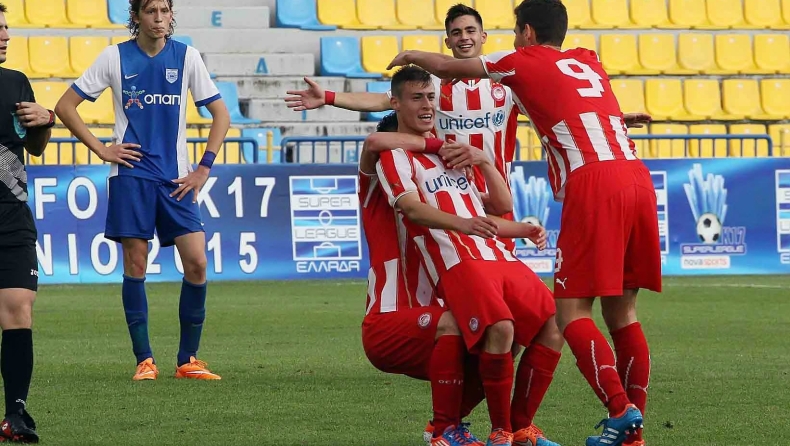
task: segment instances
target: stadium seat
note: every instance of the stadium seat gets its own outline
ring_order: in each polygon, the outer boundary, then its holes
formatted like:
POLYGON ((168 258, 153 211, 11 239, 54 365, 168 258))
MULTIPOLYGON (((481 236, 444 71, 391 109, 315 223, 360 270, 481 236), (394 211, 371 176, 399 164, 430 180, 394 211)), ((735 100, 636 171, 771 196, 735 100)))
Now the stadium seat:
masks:
POLYGON ((398 53, 399 49, 398 41, 396 36, 392 35, 388 36, 365 36, 361 38, 362 60, 362 67, 368 72, 383 73, 385 77, 391 77, 397 69, 397 67, 391 70, 387 70, 387 66, 398 53))
POLYGON ((766 118, 760 104, 760 96, 758 84, 756 80, 752 79, 734 78, 736 79, 725 79, 722 83, 723 110, 729 114, 744 116, 749 119, 764 119, 766 118))
POLYGON ((725 114, 722 108, 721 94, 719 81, 712 79, 689 78, 684 80, 683 84, 684 90, 684 101, 686 110, 692 115, 702 116, 706 119, 721 120, 743 119, 743 116, 729 114, 725 114))
POLYGON ((186 107, 186 118, 187 124, 193 125, 202 124, 211 124, 212 119, 208 118, 202 116, 199 111, 194 102, 191 92, 188 91, 188 97, 186 107))
MULTIPOLYGON (((87 164, 99 165, 104 164, 104 161, 96 155, 85 145, 78 141, 72 145, 70 144, 61 145, 61 157, 63 157, 63 150, 73 150, 71 156, 73 156, 73 163, 79 165, 89 165, 87 164)), ((91 133, 99 139, 112 139, 114 132, 112 128, 103 127, 105 128, 90 128, 91 133)))
MULTIPOLYGON (((649 141, 642 139, 632 139, 634 143, 637 155, 640 159, 645 159, 650 157, 649 150, 649 141)), ((630 137, 637 135, 644 135, 648 134, 648 127, 644 127, 640 128, 627 128, 627 135, 630 137)))
POLYGON ((379 28, 389 30, 411 30, 414 26, 404 25, 398 22, 395 6, 395 0, 356 0, 357 16, 362 26, 367 29, 375 29, 379 28))
POLYGON ((94 37, 84 36, 74 36, 69 39, 70 64, 74 72, 78 74, 82 73, 88 69, 94 62, 101 52, 108 46, 109 42, 107 38, 98 36, 94 37))
POLYGON ((613 93, 615 94, 621 109, 627 112, 646 112, 643 81, 638 79, 629 79, 617 78, 610 81, 613 93))
MULTIPOLYGON (((680 140, 650 140, 650 154, 652 158, 666 159, 669 158, 684 158, 686 155, 686 140, 678 139, 680 140)), ((684 135, 688 134, 688 126, 681 124, 652 124, 650 127, 650 134, 655 135, 684 135)))
POLYGON ((567 35, 563 43, 563 49, 583 48, 592 50, 597 52, 596 36, 593 34, 572 33, 567 35))
POLYGON ((108 0, 108 17, 111 23, 116 24, 127 25, 129 19, 129 15, 128 11, 129 7, 129 2, 126 0, 108 0))
POLYGON ((306 30, 324 31, 337 29, 332 25, 323 25, 318 22, 317 15, 316 4, 315 0, 277 0, 275 6, 277 27, 292 28, 298 28, 306 30))
POLYGON ((788 28, 782 19, 782 13, 780 0, 744 0, 744 17, 747 24, 754 27, 764 28, 781 29, 788 28))
POLYGON ((363 28, 357 18, 357 14, 355 0, 316 0, 317 13, 319 22, 323 24, 336 26, 344 28, 357 29, 363 28))
POLYGON ((717 34, 715 38, 716 50, 716 61, 719 68, 716 72, 727 74, 768 73, 772 71, 758 69, 755 65, 752 47, 751 38, 749 34, 717 34))
POLYGON ((754 36, 755 61, 756 65, 759 69, 776 73, 785 73, 790 72, 790 37, 786 34, 771 33, 773 34, 758 34, 754 36))
POLYGON ((591 8, 592 18, 597 25, 608 28, 632 28, 637 27, 631 21, 629 14, 628 6, 626 0, 592 0, 591 8))
POLYGON ((790 157, 790 124, 775 124, 769 126, 769 135, 771 136, 773 145, 773 156, 786 157, 790 157))
POLYGON ((85 27, 80 25, 75 25, 69 22, 66 12, 66 2, 63 0, 29 0, 25 2, 25 14, 30 24, 40 27, 63 28, 85 27))
POLYGON ((321 37, 321 76, 341 76, 355 78, 376 78, 381 77, 381 73, 366 73, 362 67, 360 58, 361 52, 359 39, 355 37, 321 37))
POLYGON ((40 81, 38 82, 32 82, 31 85, 37 103, 48 109, 53 110, 60 98, 69 86, 69 84, 65 82, 60 82, 40 81))
POLYGON ((732 28, 743 28, 747 27, 743 15, 743 5, 742 0, 717 0, 713 1, 709 0, 706 3, 707 17, 711 25, 717 28, 727 29, 732 28))
POLYGON ((714 44, 713 34, 689 33, 681 33, 678 37, 678 64, 681 69, 701 73, 705 73, 717 70, 715 61, 714 44))
POLYGON ((523 161, 541 160, 543 153, 542 146, 537 135, 531 126, 525 125, 519 125, 517 128, 517 137, 520 147, 520 149, 516 159, 523 161))
POLYGON ((568 14, 569 28, 580 28, 584 29, 597 28, 600 26, 595 25, 591 17, 590 0, 564 0, 563 3, 565 4, 568 14))
MULTIPOLYGON (((688 156, 698 158, 719 158, 726 157, 728 144, 726 140, 722 139, 713 140, 709 139, 701 139, 697 140, 689 140, 688 156)), ((689 135, 727 135, 727 127, 723 124, 698 124, 689 126, 689 135)))
POLYGON ((112 45, 116 45, 130 40, 132 38, 128 35, 121 35, 119 36, 113 36, 111 39, 110 44, 112 45))
POLYGON ((396 15, 399 23, 416 28, 435 30, 444 29, 443 25, 436 22, 434 14, 424 12, 425 0, 396 0, 396 15))
MULTIPOLYGON (((379 81, 377 82, 368 82, 366 86, 366 92, 373 93, 385 93, 390 92, 391 82, 387 81, 379 81)), ((368 112, 366 119, 368 121, 379 121, 391 112, 388 109, 387 111, 377 112, 368 112)))
MULTIPOLYGON (((5 15, 7 22, 8 23, 15 28, 24 28, 33 27, 36 25, 31 25, 25 14, 24 0, 4 0, 3 2, 8 9, 5 15)), ((14 37, 15 41, 18 37, 14 37)))
POLYGON ((682 83, 680 79, 660 78, 652 78, 645 81, 645 103, 648 113, 652 116, 654 120, 669 120, 690 121, 701 120, 705 118, 699 116, 689 115, 684 107, 682 83))
MULTIPOLYGON (((261 122, 255 119, 251 119, 244 116, 241 111, 239 102, 237 86, 236 82, 215 82, 221 96, 224 101, 229 112, 232 124, 256 124, 261 122)), ((212 118, 206 107, 199 107, 200 114, 205 118, 212 118)))
POLYGON ((45 78, 49 77, 48 75, 34 72, 30 66, 30 62, 28 46, 28 38, 21 36, 15 36, 9 43, 7 55, 7 60, 3 65, 4 68, 20 71, 24 73, 30 78, 45 78))
POLYGON ((674 35, 670 34, 664 34, 646 33, 639 35, 638 42, 638 47, 639 59, 641 66, 648 70, 661 72, 667 74, 693 74, 695 71, 681 69, 678 65, 674 35))
MULTIPOLYGON (((769 157, 768 142, 763 140, 730 140, 729 149, 729 157, 769 157)), ((766 126, 762 124, 736 124, 730 126, 729 134, 734 135, 763 135, 767 134, 766 126)))
POLYGON ((760 82, 760 87, 762 108, 766 114, 768 119, 790 119, 790 79, 762 79, 760 82))
POLYGON ((513 0, 475 0, 475 7, 481 15, 486 29, 513 29, 515 22, 513 12, 514 8, 514 4, 513 0))
POLYGON ((786 25, 790 26, 790 0, 782 0, 782 15, 785 26, 786 25))
POLYGON ((679 27, 684 28, 706 29, 712 27, 707 19, 706 4, 706 0, 669 0, 669 15, 671 23, 679 27))
POLYGON ((600 50, 599 52, 604 69, 611 74, 658 74, 659 72, 655 70, 644 69, 639 63, 636 38, 634 34, 603 34, 600 39, 600 50))
POLYGON ((78 75, 72 71, 70 64, 68 42, 66 37, 58 36, 33 36, 28 39, 29 52, 31 69, 35 72, 52 77, 67 78, 74 78, 78 75))
POLYGON ((73 155, 72 144, 68 143, 61 143, 53 142, 52 139, 67 139, 73 137, 68 129, 56 127, 52 129, 51 138, 45 149, 45 151, 42 157, 29 157, 31 164, 37 165, 41 164, 46 165, 73 165, 73 155))
MULTIPOLYGON (((241 131, 244 138, 250 138, 255 139, 258 143, 259 149, 258 160, 258 164, 266 164, 268 161, 267 151, 268 153, 268 133, 272 132, 272 145, 271 150, 272 154, 271 158, 273 163, 281 163, 281 142, 282 136, 279 128, 248 128, 241 131)), ((252 145, 246 144, 243 151, 243 161, 249 164, 255 163, 254 152, 252 145)))
POLYGON ((653 27, 662 28, 674 28, 678 27, 669 21, 667 5, 665 0, 630 0, 630 13, 631 21, 637 26, 641 28, 649 28, 653 27))
POLYGON ((96 101, 92 102, 86 100, 81 103, 78 109, 83 120, 88 124, 114 124, 115 121, 112 94, 109 89, 103 92, 96 101))
POLYGON ((483 43, 483 54, 490 54, 502 51, 510 51, 514 49, 514 37, 512 33, 508 34, 498 33, 492 33, 488 35, 485 45, 483 43))
POLYGON ((442 44, 440 37, 434 34, 420 35, 413 34, 403 35, 401 45, 402 43, 402 50, 418 50, 437 53, 439 52, 442 44))
MULTIPOLYGON (((241 164, 242 162, 241 148, 240 147, 241 143, 237 142, 228 142, 224 142, 216 159, 216 163, 221 164, 241 164)), ((235 128, 230 128, 227 133, 226 138, 241 138, 241 129, 235 128)), ((202 127, 199 131, 199 138, 208 139, 210 131, 210 127, 202 127)), ((201 143, 198 148, 201 158, 206 149, 206 143, 201 143)))
POLYGON ((122 24, 114 24, 110 22, 108 12, 108 5, 107 0, 67 0, 66 5, 66 11, 69 22, 80 27, 97 28, 122 28, 122 24))

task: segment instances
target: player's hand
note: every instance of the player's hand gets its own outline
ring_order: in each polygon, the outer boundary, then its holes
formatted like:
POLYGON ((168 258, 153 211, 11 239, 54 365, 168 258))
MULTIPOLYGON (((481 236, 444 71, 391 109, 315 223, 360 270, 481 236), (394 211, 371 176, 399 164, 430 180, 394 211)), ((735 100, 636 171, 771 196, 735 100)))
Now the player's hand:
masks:
POLYGON ((177 201, 181 201, 190 191, 194 191, 193 198, 193 203, 197 202, 198 195, 200 191, 205 184, 208 178, 209 169, 199 165, 198 169, 190 173, 185 177, 172 181, 180 186, 170 194, 170 198, 177 196, 177 201))
POLYGON ((438 153, 450 168, 459 169, 465 168, 471 166, 478 166, 490 162, 482 150, 467 144, 454 143, 452 144, 445 144, 438 153))
POLYGON ((16 114, 22 126, 28 128, 37 127, 47 125, 50 121, 50 115, 49 111, 39 104, 28 102, 21 102, 16 104, 17 109, 16 114))
POLYGON ((97 155, 104 161, 121 165, 130 168, 135 167, 126 160, 136 161, 139 162, 143 156, 140 152, 133 150, 141 147, 139 144, 125 143, 107 146, 99 153, 97 155))
POLYGON ((306 76, 303 80, 308 84, 309 88, 305 90, 289 90, 285 93, 289 95, 284 99, 288 108, 292 108, 295 111, 302 111, 316 109, 326 104, 325 97, 325 90, 318 84, 306 76))
POLYGON ((479 236, 483 238, 493 238, 498 232, 498 226, 492 219, 485 217, 474 217, 472 218, 464 219, 459 231, 465 234, 479 236))
POLYGON ((623 118, 625 123, 628 128, 641 128, 648 124, 652 121, 652 116, 646 113, 624 113, 623 118))
POLYGON ((407 50, 400 53, 391 61, 386 70, 390 70, 396 67, 409 65, 410 63, 409 58, 411 54, 411 50, 407 50))
POLYGON ((530 223, 521 223, 527 226, 525 234, 525 238, 529 239, 537 248, 541 251, 545 249, 547 244, 547 237, 545 228, 541 226, 534 225, 530 223))

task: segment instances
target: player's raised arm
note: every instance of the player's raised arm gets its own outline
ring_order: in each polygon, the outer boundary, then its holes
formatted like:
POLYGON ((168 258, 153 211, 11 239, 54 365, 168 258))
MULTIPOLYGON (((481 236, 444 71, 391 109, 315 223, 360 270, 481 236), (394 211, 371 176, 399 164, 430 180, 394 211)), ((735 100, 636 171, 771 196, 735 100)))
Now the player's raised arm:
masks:
POLYGON ((328 105, 349 110, 363 112, 376 112, 385 111, 390 109, 390 101, 389 96, 385 93, 353 93, 337 92, 326 90, 310 78, 306 77, 304 79, 308 86, 306 90, 289 90, 285 93, 289 95, 284 99, 288 107, 296 111, 312 110, 325 105, 328 105))
POLYGON ((409 50, 400 53, 390 64, 388 69, 398 66, 403 66, 411 64, 416 65, 437 76, 444 79, 461 78, 488 78, 489 76, 483 64, 482 60, 478 58, 466 59, 457 59, 443 54, 419 51, 409 50))

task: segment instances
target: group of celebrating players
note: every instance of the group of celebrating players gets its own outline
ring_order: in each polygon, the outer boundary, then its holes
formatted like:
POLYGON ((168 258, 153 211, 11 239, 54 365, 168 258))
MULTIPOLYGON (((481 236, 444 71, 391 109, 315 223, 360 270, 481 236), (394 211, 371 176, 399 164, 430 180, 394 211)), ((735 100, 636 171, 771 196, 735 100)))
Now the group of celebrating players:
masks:
POLYGON ((309 89, 289 92, 286 101, 296 112, 328 105, 361 111, 394 110, 365 141, 359 164, 359 199, 370 252, 366 314, 362 326, 362 343, 371 364, 383 371, 431 381, 433 416, 425 431, 425 441, 432 446, 485 445, 554 446, 532 421, 550 385, 566 341, 575 357, 577 366, 608 411, 601 434, 586 438, 586 446, 643 446, 642 430, 650 371, 649 349, 635 310, 638 289, 661 290, 661 267, 655 192, 648 169, 637 157, 626 127, 638 127, 651 120, 647 114, 623 114, 596 53, 582 48, 561 50, 568 26, 567 10, 560 0, 524 0, 515 10, 515 50, 481 56, 486 37, 479 12, 462 4, 451 7, 446 18, 446 44, 454 56, 405 50, 388 67, 403 66, 394 76, 388 94, 331 92, 307 78, 309 89), (532 270, 515 257, 513 238, 528 238, 540 249, 545 248, 545 230, 529 223, 512 221, 512 199, 508 185, 509 169, 514 158, 518 112, 526 115, 543 142, 554 196, 563 206, 556 258, 553 295, 532 270), (492 431, 485 442, 478 440, 463 421, 484 398, 487 402, 492 431), (614 350, 592 320, 593 301, 599 296, 614 350), (514 358, 523 347, 524 352, 515 371, 514 358))

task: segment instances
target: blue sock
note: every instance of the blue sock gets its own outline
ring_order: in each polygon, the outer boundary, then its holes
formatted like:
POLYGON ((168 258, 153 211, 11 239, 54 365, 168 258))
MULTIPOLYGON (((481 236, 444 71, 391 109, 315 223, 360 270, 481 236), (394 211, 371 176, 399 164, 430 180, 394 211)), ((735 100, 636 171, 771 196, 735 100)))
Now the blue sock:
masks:
POLYGON ((132 278, 124 275, 123 277, 122 296, 123 306, 134 353, 139 363, 153 356, 149 341, 148 328, 148 307, 145 289, 145 279, 132 278))
POLYGON ((207 290, 207 283, 199 285, 193 284, 183 279, 179 305, 179 315, 181 336, 177 360, 179 366, 189 362, 192 355, 196 357, 200 342, 205 314, 205 305, 207 290))

